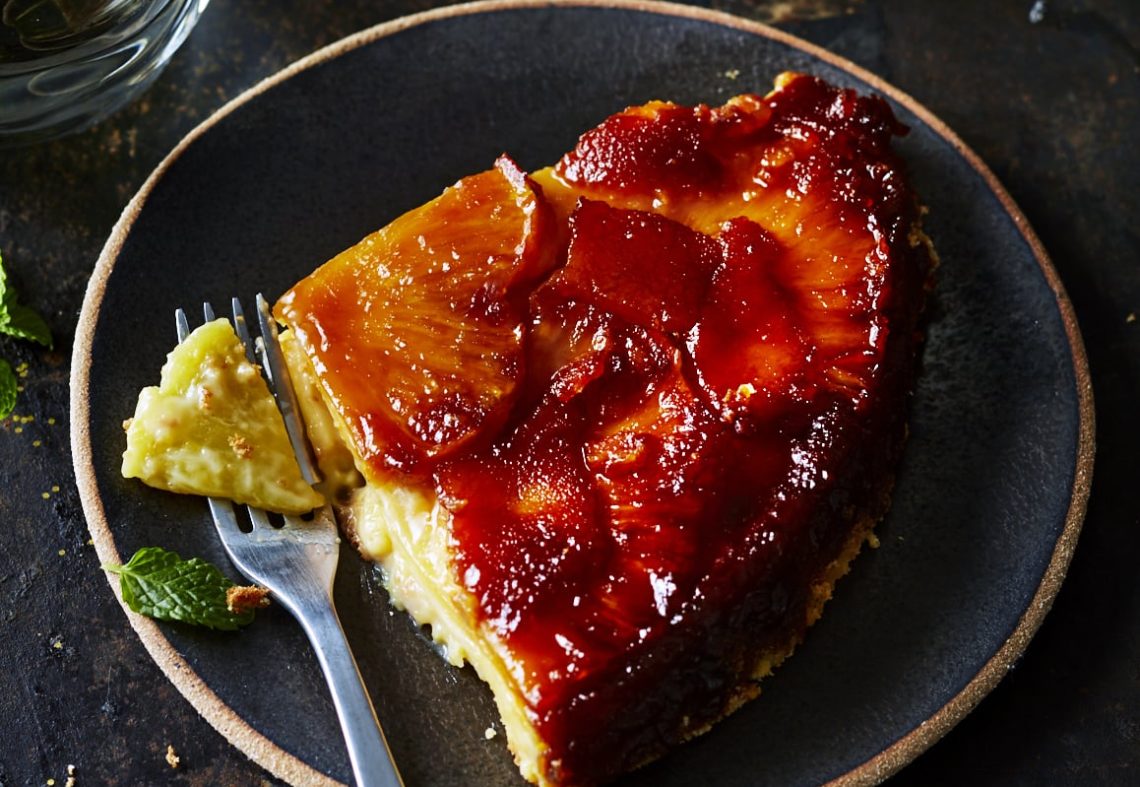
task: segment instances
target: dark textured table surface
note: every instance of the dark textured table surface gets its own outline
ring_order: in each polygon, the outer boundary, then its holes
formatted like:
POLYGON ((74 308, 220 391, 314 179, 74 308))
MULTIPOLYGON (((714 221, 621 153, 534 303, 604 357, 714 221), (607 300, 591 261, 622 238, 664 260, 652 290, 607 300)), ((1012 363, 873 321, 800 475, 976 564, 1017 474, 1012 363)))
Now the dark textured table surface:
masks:
MULTIPOLYGON (((711 6, 774 24, 864 66, 907 92, 947 122, 993 169, 1036 228, 1074 303, 1089 355, 1097 409, 1097 460, 1088 516, 1069 576, 1043 626, 1016 669, 945 739, 890 781, 894 784, 1140 784, 1140 507, 1136 506, 1134 443, 1140 436, 1140 66, 1140 5, 1133 0, 976 0, 944 3, 717 0, 711 6)), ((71 764, 78 785, 248 785, 276 783, 203 721, 156 668, 122 615, 90 545, 72 474, 67 425, 69 359, 85 285, 112 224, 149 172, 185 133, 233 96, 297 58, 356 30, 437 4, 424 0, 305 2, 301 0, 213 0, 194 33, 153 88, 142 99, 86 133, 37 147, 0 152, 0 253, 24 301, 45 314, 57 337, 51 352, 0 338, 0 353, 24 374, 15 417, 0 422, 0 764, 0 786, 64 784, 71 764), (168 744, 181 756, 176 771, 164 760, 168 744)))

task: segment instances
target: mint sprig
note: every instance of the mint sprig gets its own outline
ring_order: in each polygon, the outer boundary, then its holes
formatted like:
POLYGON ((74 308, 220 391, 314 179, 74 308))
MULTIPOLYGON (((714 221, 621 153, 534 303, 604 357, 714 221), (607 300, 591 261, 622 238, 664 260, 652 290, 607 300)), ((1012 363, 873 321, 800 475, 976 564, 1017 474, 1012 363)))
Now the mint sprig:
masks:
POLYGON ((104 569, 119 576, 122 597, 132 611, 157 619, 189 623, 221 630, 234 630, 253 621, 253 609, 244 609, 236 613, 228 607, 226 590, 235 586, 215 566, 199 558, 184 560, 176 553, 157 547, 145 547, 138 550, 125 565, 103 565, 104 569))
POLYGON ((0 332, 18 338, 36 342, 49 348, 53 347, 53 341, 50 329, 42 317, 30 308, 14 302, 14 297, 12 302, 0 304, 0 332))
MULTIPOLYGON (((36 342, 50 348, 54 345, 50 328, 40 315, 31 309, 18 303, 15 290, 8 285, 6 272, 4 268, 2 256, 0 256, 0 333, 36 342)), ((14 409, 18 385, 10 365, 0 358, 0 420, 7 418, 14 409)))
POLYGON ((11 366, 7 361, 0 359, 0 421, 7 417, 15 408, 18 386, 17 378, 11 366))

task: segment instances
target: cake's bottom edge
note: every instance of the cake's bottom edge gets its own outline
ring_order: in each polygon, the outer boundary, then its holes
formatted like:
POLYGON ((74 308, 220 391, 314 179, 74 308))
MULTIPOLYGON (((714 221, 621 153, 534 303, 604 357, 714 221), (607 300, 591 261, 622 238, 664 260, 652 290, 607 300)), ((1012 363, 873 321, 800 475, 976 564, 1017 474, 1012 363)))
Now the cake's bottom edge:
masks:
MULTIPOLYGON (((851 565, 861 552, 865 543, 876 549, 880 543, 873 530, 885 515, 885 501, 884 513, 868 515, 860 519, 852 529, 838 556, 826 565, 816 580, 811 582, 804 629, 794 633, 782 646, 773 647, 758 653, 752 663, 750 673, 744 676, 736 691, 729 696, 723 713, 700 727, 687 732, 681 741, 688 741, 706 733, 724 719, 760 695, 761 689, 760 682, 771 674, 788 658, 805 639, 807 632, 820 618, 824 607, 831 598, 835 586, 850 570, 851 565)), ((635 766, 642 767, 657 760, 667 749, 635 766)))
POLYGON ((825 564, 809 587, 809 593, 802 626, 793 626, 792 634, 781 642, 755 653, 739 676, 735 689, 728 693, 722 711, 694 726, 682 728, 676 740, 643 757, 627 770, 636 770, 652 765, 675 746, 691 741, 707 733, 722 721, 761 695, 761 682, 775 671, 804 642, 808 630, 820 619, 824 606, 830 600, 837 582, 849 572, 852 564, 861 552, 864 544, 877 549, 880 543, 873 530, 884 518, 889 507, 893 478, 882 495, 879 508, 858 518, 834 559, 825 564))

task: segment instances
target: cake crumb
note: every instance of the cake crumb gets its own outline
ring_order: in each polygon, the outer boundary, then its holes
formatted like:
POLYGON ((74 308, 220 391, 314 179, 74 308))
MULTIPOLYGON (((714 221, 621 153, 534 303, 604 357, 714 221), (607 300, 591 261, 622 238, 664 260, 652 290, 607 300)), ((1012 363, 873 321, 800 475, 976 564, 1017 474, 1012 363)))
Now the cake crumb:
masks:
POLYGON ((180 758, 175 751, 173 745, 168 744, 165 756, 166 761, 172 769, 178 768, 180 763, 180 758))
POLYGON ((1131 323, 1135 322, 1137 318, 1135 312, 1131 312, 1126 316, 1125 321, 1127 323, 1131 323))
POLYGON ((75 767, 72 763, 67 766, 67 778, 64 787, 76 787, 75 767))
POLYGON ((260 586, 234 586, 227 589, 226 598, 227 607, 232 614, 239 615, 269 605, 268 589, 260 586))
POLYGON ((197 405, 200 410, 205 413, 209 413, 213 408, 212 401, 213 397, 213 393, 209 388, 201 384, 198 388, 197 405))
POLYGON ((484 736, 486 740, 491 740, 497 736, 497 730, 492 726, 485 729, 484 736))
POLYGON ((740 73, 740 69, 729 69, 724 72, 724 76, 729 79, 733 80, 737 79, 740 73))
POLYGON ((238 457, 242 459, 248 459, 253 452, 253 448, 245 438, 238 434, 230 435, 228 442, 230 446, 238 457))
POLYGON ((872 532, 868 532, 866 539, 866 542, 869 547, 873 549, 878 549, 881 544, 880 540, 876 534, 872 532))

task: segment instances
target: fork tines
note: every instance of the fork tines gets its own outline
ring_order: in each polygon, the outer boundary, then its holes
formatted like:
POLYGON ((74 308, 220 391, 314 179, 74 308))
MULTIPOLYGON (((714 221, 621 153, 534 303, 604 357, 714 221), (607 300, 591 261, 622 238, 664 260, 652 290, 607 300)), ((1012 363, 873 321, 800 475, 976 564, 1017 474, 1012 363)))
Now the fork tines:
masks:
MULTIPOLYGON (((234 296, 231 301, 233 327, 246 352, 247 358, 253 364, 260 365, 283 418, 290 441, 304 480, 311 485, 318 481, 310 446, 298 414, 299 407, 279 343, 277 326, 270 312, 269 305, 264 296, 258 292, 256 300, 260 336, 254 339, 251 335, 240 299, 234 296)), ((179 342, 184 341, 190 332, 188 321, 184 310, 180 308, 176 310, 176 324, 179 342)), ((215 311, 208 301, 202 304, 205 322, 210 322, 216 319, 215 311)))

